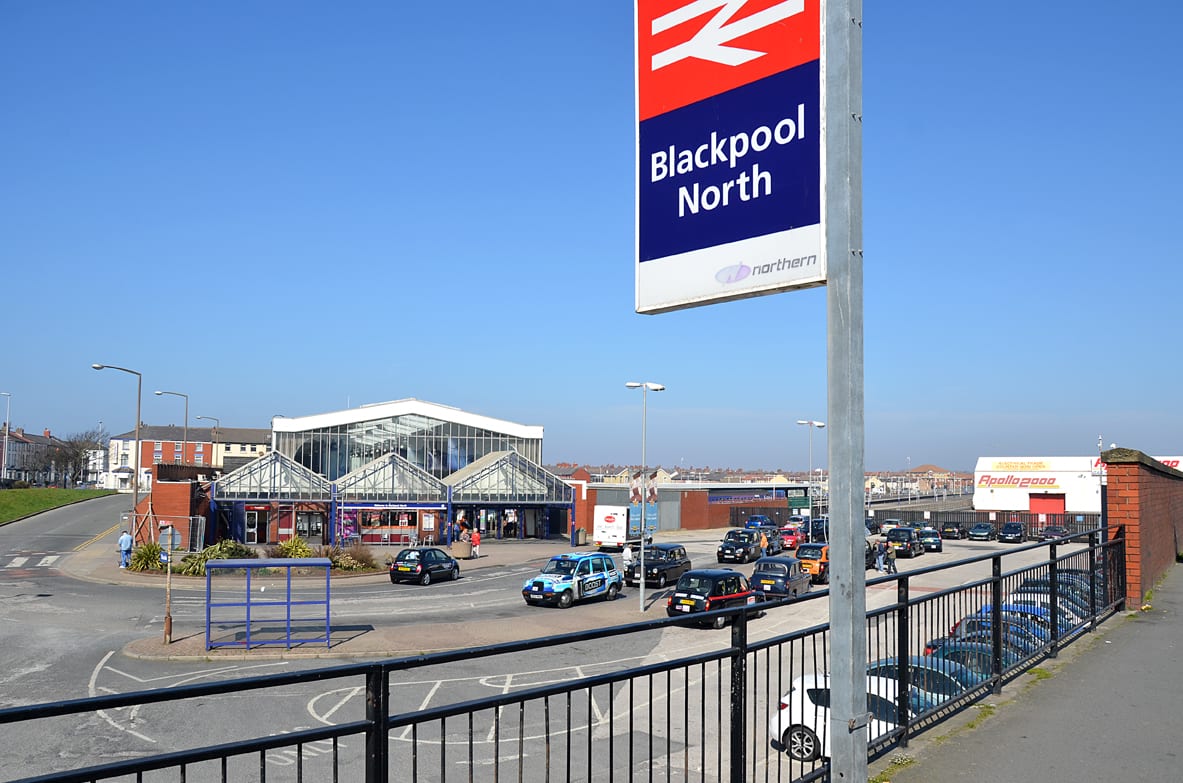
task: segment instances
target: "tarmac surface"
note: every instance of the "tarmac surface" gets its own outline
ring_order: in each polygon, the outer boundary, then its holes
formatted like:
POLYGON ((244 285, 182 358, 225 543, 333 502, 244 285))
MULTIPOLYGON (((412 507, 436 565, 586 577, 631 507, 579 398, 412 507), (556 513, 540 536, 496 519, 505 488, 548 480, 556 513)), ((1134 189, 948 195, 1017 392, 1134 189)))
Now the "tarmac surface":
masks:
MULTIPOLYGON (((870 764, 873 783, 938 783, 963 780, 979 783, 1088 783, 1121 780, 1161 783, 1183 782, 1183 566, 1176 565, 1155 585, 1149 602, 1109 618, 1093 632, 1004 686, 1001 695, 987 697, 870 764)), ((283 648, 205 650, 204 632, 186 629, 167 646, 160 637, 134 641, 122 651, 132 657, 166 660, 199 660, 293 658, 390 658, 454 648, 456 638, 463 638, 467 648, 516 639, 512 623, 465 622, 461 634, 455 624, 425 623, 412 629, 334 629, 330 648, 322 644, 283 648)), ((564 539, 492 541, 485 539, 479 560, 462 561, 463 572, 525 564, 541 565, 552 555, 577 549, 564 539)), ((162 577, 121 570, 115 565, 113 534, 109 546, 102 540, 67 558, 62 570, 77 578, 94 582, 160 587, 162 577)), ((550 619, 573 623, 571 628, 554 627, 551 633, 579 630, 587 624, 582 612, 555 612, 550 619)), ((659 536, 660 540, 690 540, 714 536, 715 531, 680 531, 659 536)), ((173 576, 173 589, 204 589, 204 579, 173 576)), ((343 578, 388 583, 386 572, 343 578)))

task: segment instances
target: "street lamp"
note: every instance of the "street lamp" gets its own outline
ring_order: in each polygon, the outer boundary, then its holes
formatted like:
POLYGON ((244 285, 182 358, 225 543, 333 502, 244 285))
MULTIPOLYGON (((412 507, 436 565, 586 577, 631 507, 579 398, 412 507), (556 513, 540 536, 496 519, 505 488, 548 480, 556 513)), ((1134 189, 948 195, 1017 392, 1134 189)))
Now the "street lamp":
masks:
POLYGON ((809 499, 810 509, 810 519, 812 525, 813 513, 813 500, 814 496, 812 484, 813 483, 812 438, 814 429, 822 429, 827 425, 823 422, 814 420, 796 420, 798 425, 809 427, 809 463, 808 486, 807 490, 809 499))
POLYGON ((9 467, 8 456, 9 434, 11 427, 10 411, 11 407, 11 393, 7 392, 0 392, 0 396, 6 397, 6 408, 4 437, 3 448, 3 471, 0 478, 8 478, 9 467))
POLYGON ((217 457, 218 437, 218 431, 220 427, 220 420, 218 417, 206 416, 195 416, 195 419, 200 420, 210 420, 214 421, 215 425, 213 430, 212 439, 213 454, 211 455, 210 464, 211 467, 215 467, 214 463, 217 457))
POLYGON ((183 397, 185 401, 184 408, 185 414, 181 465, 186 464, 187 454, 187 436, 188 414, 188 406, 189 398, 187 394, 174 391, 160 391, 158 390, 153 393, 157 396, 168 395, 183 397))
POLYGON ((132 530, 136 531, 139 494, 140 452, 140 431, 142 388, 142 373, 133 370, 117 366, 94 363, 91 367, 96 370, 112 369, 135 375, 137 379, 137 396, 135 426, 135 448, 133 460, 133 493, 132 530))
POLYGON ((665 390, 665 385, 651 382, 626 382, 626 387, 632 389, 641 389, 643 401, 642 412, 642 441, 641 484, 642 508, 640 527, 640 551, 638 560, 639 590, 639 610, 644 613, 645 566, 644 562, 645 540, 647 517, 648 494, 647 487, 648 482, 646 460, 647 399, 648 391, 660 392, 665 390))

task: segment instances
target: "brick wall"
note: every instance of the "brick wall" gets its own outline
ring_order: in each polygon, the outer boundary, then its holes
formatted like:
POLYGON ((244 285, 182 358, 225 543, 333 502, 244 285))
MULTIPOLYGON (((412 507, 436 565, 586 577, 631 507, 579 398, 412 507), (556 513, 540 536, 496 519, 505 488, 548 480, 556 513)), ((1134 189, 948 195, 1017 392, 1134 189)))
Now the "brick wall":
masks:
POLYGON ((1127 581, 1127 601, 1131 607, 1140 606, 1147 593, 1176 560, 1183 549, 1183 472, 1169 468, 1139 451, 1128 449, 1113 449, 1100 455, 1107 466, 1107 487, 1106 514, 1111 536, 1121 535, 1125 537, 1127 581))

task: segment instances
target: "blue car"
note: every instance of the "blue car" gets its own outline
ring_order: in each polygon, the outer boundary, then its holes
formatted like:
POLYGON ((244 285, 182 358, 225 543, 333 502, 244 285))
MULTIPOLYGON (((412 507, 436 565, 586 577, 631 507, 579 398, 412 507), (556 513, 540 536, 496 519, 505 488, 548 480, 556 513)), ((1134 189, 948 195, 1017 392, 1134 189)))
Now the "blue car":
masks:
POLYGON ((623 576, 610 556, 598 552, 561 554, 552 557, 538 575, 526 581, 522 589, 522 594, 527 604, 552 604, 564 609, 579 601, 600 597, 610 601, 616 598, 623 584, 623 576))
MULTIPOLYGON (((932 656, 913 656, 908 659, 910 692, 909 703, 912 713, 916 716, 934 708, 987 680, 986 675, 975 671, 951 659, 932 656)), ((899 659, 892 657, 875 661, 868 665, 868 676, 896 679, 899 671, 899 659)))
MULTIPOLYGON (((977 641, 960 640, 944 638, 932 641, 925 651, 926 655, 958 663, 976 673, 986 677, 992 676, 993 649, 990 644, 977 641)), ((1002 658, 1002 665, 1004 670, 1016 664, 1020 659, 1018 655, 1004 647, 1002 658)))

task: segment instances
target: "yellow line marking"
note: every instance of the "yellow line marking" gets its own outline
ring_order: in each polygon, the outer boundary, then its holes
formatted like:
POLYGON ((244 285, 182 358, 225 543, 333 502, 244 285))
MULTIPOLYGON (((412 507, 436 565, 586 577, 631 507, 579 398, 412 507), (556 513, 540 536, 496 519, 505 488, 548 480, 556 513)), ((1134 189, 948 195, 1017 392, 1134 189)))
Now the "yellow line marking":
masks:
POLYGON ((96 535, 90 539, 75 547, 72 551, 77 552, 83 549, 118 529, 122 523, 116 523, 116 524, 96 535))

